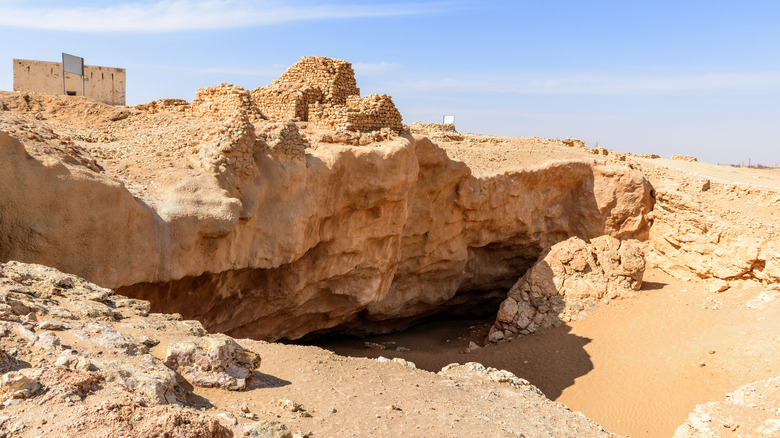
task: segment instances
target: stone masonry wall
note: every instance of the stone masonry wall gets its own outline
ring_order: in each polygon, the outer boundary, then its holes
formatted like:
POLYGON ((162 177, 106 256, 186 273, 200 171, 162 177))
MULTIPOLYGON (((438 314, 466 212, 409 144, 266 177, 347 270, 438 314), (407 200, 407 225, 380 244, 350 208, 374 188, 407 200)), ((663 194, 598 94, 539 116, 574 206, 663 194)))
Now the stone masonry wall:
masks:
POLYGON ((345 104, 349 96, 359 96, 360 92, 356 85, 355 74, 351 64, 347 61, 323 57, 312 56, 310 57, 302 57, 300 61, 286 70, 273 84, 296 83, 303 83, 318 89, 322 92, 322 103, 345 104))
POLYGON ((373 94, 362 98, 353 95, 348 99, 346 105, 312 105, 309 109, 309 121, 314 122, 317 127, 340 131, 353 131, 368 132, 388 128, 397 131, 402 130, 402 118, 390 96, 373 94))
POLYGON ((281 76, 270 85, 252 90, 251 95, 260 111, 274 120, 303 121, 314 122, 316 127, 337 131, 372 132, 387 128, 397 132, 403 129, 402 118, 389 95, 372 95, 362 98, 357 87, 353 69, 349 62, 330 58, 312 56, 303 58, 284 72, 281 76))
POLYGON ((282 120, 289 120, 304 121, 308 120, 309 105, 322 101, 323 97, 322 91, 318 88, 302 82, 286 82, 284 83, 275 83, 265 87, 261 87, 257 88, 251 92, 252 97, 262 113, 273 119, 282 120))
POLYGON ((190 109, 193 115, 218 120, 224 118, 237 116, 243 113, 252 121, 265 118, 255 103, 249 91, 241 87, 223 83, 212 87, 197 89, 196 97, 193 101, 190 109))

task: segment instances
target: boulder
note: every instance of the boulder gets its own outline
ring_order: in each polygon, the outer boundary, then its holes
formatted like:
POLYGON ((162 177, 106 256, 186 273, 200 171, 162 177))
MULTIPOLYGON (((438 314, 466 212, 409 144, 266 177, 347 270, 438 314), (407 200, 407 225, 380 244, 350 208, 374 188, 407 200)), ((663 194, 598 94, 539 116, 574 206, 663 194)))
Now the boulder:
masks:
POLYGON ((37 381, 17 371, 12 371, 4 374, 0 377, 0 393, 7 399, 14 399, 27 398, 42 387, 37 381))
POLYGON ((204 387, 218 387, 230 390, 241 390, 246 389, 247 381, 251 376, 253 371, 259 367, 261 359, 257 354, 242 347, 231 337, 224 335, 208 335, 195 340, 179 342, 169 345, 165 360, 166 365, 179 373, 193 385, 204 387))

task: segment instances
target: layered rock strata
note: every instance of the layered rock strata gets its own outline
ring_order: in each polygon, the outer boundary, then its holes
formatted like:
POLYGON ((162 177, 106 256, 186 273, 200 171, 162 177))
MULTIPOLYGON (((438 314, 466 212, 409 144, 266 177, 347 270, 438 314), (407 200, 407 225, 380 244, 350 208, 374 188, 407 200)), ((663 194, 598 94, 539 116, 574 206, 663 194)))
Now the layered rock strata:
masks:
MULTIPOLYGON (((684 180, 657 186, 657 204, 651 215, 653 223, 649 241, 652 251, 648 253, 648 261, 676 277, 686 279, 710 279, 713 292, 721 291, 733 284, 748 282, 775 284, 780 282, 780 243, 777 229, 771 221, 762 220, 759 214, 749 216, 723 208, 715 209, 718 203, 735 202, 749 208, 775 207, 780 199, 778 191, 736 184, 716 182, 701 178, 688 178, 684 180)), ((658 170, 642 169, 652 176, 658 170)))

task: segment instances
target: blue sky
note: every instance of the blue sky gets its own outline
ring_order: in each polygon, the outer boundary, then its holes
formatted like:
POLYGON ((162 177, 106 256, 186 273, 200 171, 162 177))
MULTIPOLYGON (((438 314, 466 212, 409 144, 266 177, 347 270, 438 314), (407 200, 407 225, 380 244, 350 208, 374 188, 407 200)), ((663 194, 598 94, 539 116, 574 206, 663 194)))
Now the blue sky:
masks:
POLYGON ((459 131, 513 136, 574 137, 612 150, 694 155, 708 162, 780 164, 780 1, 656 1, 652 2, 584 0, 452 1, 258 1, 224 0, 192 1, 146 0, 73 2, 0 0, 0 89, 12 90, 12 58, 58 61, 62 51, 84 57, 87 64, 127 68, 128 104, 137 104, 164 97, 192 100, 196 89, 225 81, 250 89, 268 84, 301 56, 316 55, 345 59, 353 63, 362 94, 385 93, 392 95, 406 121, 440 122, 442 114, 454 114, 459 131))

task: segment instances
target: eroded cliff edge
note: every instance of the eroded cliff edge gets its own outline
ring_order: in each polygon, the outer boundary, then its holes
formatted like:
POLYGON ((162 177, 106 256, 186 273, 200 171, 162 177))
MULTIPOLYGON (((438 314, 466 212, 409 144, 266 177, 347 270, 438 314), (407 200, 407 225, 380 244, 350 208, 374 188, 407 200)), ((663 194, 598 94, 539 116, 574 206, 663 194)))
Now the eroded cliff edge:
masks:
POLYGON ((159 311, 175 311, 200 320, 212 330, 261 339, 294 339, 311 332, 336 327, 372 330, 387 329, 440 310, 447 304, 477 303, 487 295, 501 296, 543 249, 574 234, 586 238, 607 234, 622 238, 645 238, 648 228, 646 217, 652 202, 650 185, 642 175, 625 167, 591 161, 567 161, 486 178, 474 178, 464 164, 452 160, 427 138, 406 134, 369 147, 328 144, 306 149, 302 157, 263 148, 252 151, 257 171, 237 185, 225 185, 225 175, 198 171, 179 176, 158 199, 138 199, 116 178, 93 170, 56 147, 31 147, 32 156, 18 138, 1 132, 0 209, 0 258, 47 264, 134 296, 151 300, 159 311), (244 208, 248 197, 253 209, 244 208))
POLYGON ((309 333, 333 329, 378 332, 392 330, 437 312, 475 311, 486 304, 493 313, 508 290, 545 248, 573 236, 588 239, 606 234, 619 238, 647 239, 653 200, 648 180, 628 167, 574 154, 492 176, 475 177, 464 163, 453 160, 428 138, 405 131, 390 95, 360 96, 350 63, 323 57, 304 57, 270 85, 250 91, 226 83, 199 90, 194 102, 167 99, 131 108, 116 108, 78 97, 0 92, 0 261, 15 260, 49 265, 135 297, 151 300, 156 311, 177 312, 203 322, 210 330, 259 339, 296 339, 309 333))

